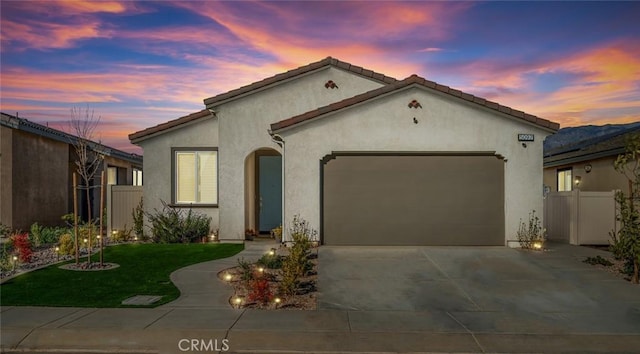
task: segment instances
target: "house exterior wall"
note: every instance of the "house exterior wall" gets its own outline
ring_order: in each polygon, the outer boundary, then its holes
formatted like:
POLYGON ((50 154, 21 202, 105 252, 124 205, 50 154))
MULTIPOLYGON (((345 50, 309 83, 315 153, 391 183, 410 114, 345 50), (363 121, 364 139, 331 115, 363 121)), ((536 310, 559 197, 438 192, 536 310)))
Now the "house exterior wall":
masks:
MULTIPOLYGON (((382 84, 333 67, 329 67, 305 75, 238 99, 225 103, 214 109, 219 120, 220 136, 219 163, 221 167, 219 176, 220 230, 220 240, 225 241, 238 241, 244 239, 244 230, 247 222, 246 213, 251 212, 251 208, 247 208, 245 202, 245 166, 248 156, 258 149, 269 148, 281 152, 281 148, 273 142, 268 132, 270 124, 364 92, 379 88, 382 84), (335 89, 325 88, 325 84, 330 79, 339 86, 335 89)), ((147 172, 147 158, 145 155, 145 176, 152 177, 147 172)), ((145 179, 145 190, 148 185, 145 179)))
MULTIPOLYGON (((2 222, 10 226, 14 229, 28 230, 33 222, 46 226, 62 225, 61 216, 67 213, 69 176, 67 167, 68 159, 68 144, 56 141, 23 131, 13 130, 11 134, 11 148, 7 158, 12 160, 10 167, 6 174, 12 175, 10 184, 11 202, 12 215, 9 222, 5 222, 4 216, 2 222)), ((5 152, 3 148, 3 161, 5 152)))
POLYGON ((13 181, 12 170, 12 134, 13 130, 4 126, 0 126, 0 223, 10 227, 13 227, 13 204, 12 185, 13 181))
POLYGON ((535 126, 508 118, 482 108, 422 88, 408 87, 408 88, 377 99, 292 128, 281 133, 286 143, 285 164, 285 223, 290 224, 294 215, 298 214, 310 222, 311 228, 320 229, 320 159, 334 151, 384 151, 459 152, 492 151, 505 157, 505 241, 514 240, 520 219, 526 220, 532 209, 542 218, 543 210, 542 143, 549 133, 535 126), (517 133, 535 133, 535 141, 527 143, 526 149, 517 139, 517 133), (415 98, 424 108, 407 108, 408 103, 415 98), (413 121, 414 116, 419 124, 413 121))
MULTIPOLYGON (((172 197, 172 171, 171 167, 172 155, 171 149, 178 147, 219 147, 218 132, 218 118, 205 118, 176 129, 142 141, 138 144, 145 150, 143 169, 144 187, 144 206, 145 212, 152 212, 156 209, 162 211, 162 200, 170 205, 172 197)), ((199 207, 194 205, 192 210, 212 217, 211 227, 214 231, 218 227, 219 211, 218 207, 199 207)), ((220 171, 225 168, 219 159, 218 166, 220 171)))
MULTIPOLYGON (((610 191, 618 189, 628 194, 628 182, 625 176, 614 169, 614 163, 616 156, 602 158, 571 164, 562 165, 560 166, 548 167, 544 169, 544 184, 550 188, 550 191, 557 192, 557 171, 561 169, 572 168, 572 177, 581 176, 581 181, 577 188, 583 191, 610 191), (589 163, 592 167, 591 172, 587 173, 584 168, 589 163)), ((575 182, 572 188, 576 189, 575 182)))

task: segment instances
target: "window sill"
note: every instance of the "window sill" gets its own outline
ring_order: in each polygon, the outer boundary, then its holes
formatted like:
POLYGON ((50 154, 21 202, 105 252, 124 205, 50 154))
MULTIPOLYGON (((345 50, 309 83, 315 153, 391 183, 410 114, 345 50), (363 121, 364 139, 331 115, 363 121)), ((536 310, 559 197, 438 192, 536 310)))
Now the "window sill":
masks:
POLYGON ((172 208, 218 208, 218 204, 200 204, 194 203, 184 204, 172 203, 168 205, 168 206, 172 208))

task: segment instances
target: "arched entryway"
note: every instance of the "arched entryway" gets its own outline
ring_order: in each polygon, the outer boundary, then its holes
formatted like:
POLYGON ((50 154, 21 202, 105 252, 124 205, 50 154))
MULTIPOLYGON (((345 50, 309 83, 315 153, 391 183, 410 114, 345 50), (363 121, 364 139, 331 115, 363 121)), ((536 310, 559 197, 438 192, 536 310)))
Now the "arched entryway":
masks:
POLYGON ((282 224, 282 155, 276 150, 269 148, 262 148, 254 151, 247 156, 245 160, 245 229, 251 229, 262 234, 269 234, 270 230, 282 224))

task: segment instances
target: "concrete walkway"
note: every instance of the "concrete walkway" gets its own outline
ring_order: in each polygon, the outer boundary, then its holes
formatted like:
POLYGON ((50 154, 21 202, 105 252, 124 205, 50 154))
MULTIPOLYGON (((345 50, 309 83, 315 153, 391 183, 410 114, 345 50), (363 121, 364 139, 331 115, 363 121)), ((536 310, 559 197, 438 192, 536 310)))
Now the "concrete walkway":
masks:
MULTIPOLYGON (((6 307, 0 309, 2 352, 110 353, 150 353, 221 352, 242 353, 339 353, 343 352, 464 353, 537 353, 546 352, 603 353, 640 353, 640 287, 629 284, 607 272, 585 266, 581 261, 585 256, 601 254, 599 250, 565 245, 554 245, 552 251, 541 253, 525 253, 504 248, 504 252, 519 252, 542 272, 549 271, 549 276, 540 278, 541 289, 532 284, 532 298, 523 297, 522 301, 535 303, 535 296, 543 296, 547 283, 553 280, 583 289, 587 300, 602 304, 613 298, 617 303, 601 308, 589 305, 582 310, 575 305, 567 311, 524 311, 506 306, 490 306, 487 298, 475 301, 479 308, 424 308, 420 310, 358 310, 326 307, 316 311, 285 310, 281 311, 235 310, 226 305, 231 291, 217 279, 217 271, 236 264, 236 258, 205 263, 181 269, 171 276, 184 293, 178 300, 154 309, 130 308, 102 309, 72 308, 6 307)), ((268 250, 270 244, 254 242, 236 257, 255 260, 268 250)), ((320 250, 320 273, 332 263, 320 250)), ((455 258, 442 254, 437 263, 456 262, 455 258)), ((469 253, 468 260, 472 263, 480 261, 469 253)), ((325 284, 321 290, 331 290, 332 284, 325 284)), ((361 304, 363 308, 373 305, 369 302, 361 304)), ((507 293, 498 291, 497 298, 507 293)), ((562 304, 567 299, 557 298, 562 304)))

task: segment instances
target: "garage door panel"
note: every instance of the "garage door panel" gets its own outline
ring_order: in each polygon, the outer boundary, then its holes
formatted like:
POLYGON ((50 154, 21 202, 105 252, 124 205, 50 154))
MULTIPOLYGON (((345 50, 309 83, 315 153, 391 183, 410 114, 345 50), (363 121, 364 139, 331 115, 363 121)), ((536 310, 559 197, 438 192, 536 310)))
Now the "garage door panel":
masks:
POLYGON ((324 166, 323 200, 323 240, 325 244, 346 245, 504 245, 504 163, 493 156, 339 156, 324 166))

